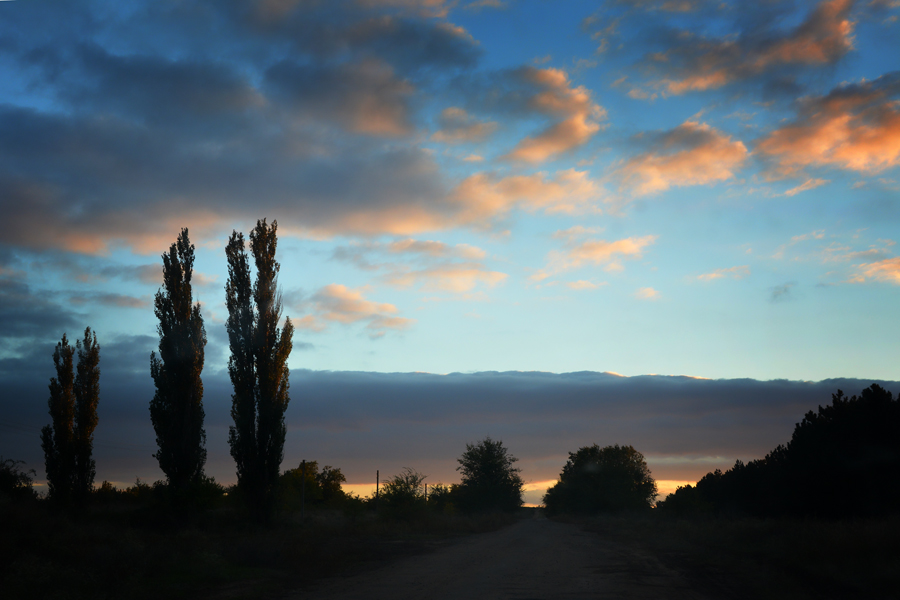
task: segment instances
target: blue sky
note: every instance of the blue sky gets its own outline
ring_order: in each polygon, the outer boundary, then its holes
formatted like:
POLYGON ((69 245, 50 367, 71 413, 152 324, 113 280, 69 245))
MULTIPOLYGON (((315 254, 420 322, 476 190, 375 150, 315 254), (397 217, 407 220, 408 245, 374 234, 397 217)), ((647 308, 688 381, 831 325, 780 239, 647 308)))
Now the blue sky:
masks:
POLYGON ((151 300, 161 281, 161 255, 185 226, 197 246, 198 294, 208 333, 206 376, 220 378, 228 355, 224 323, 225 241, 233 229, 248 232, 258 219, 278 220, 285 312, 297 325, 292 370, 445 373, 493 371, 598 372, 816 381, 834 377, 898 381, 900 254, 895 244, 900 216, 900 87, 897 1, 743 2, 693 0, 531 1, 362 0, 342 2, 267 0, 225 3, 165 0, 156 2, 7 2, 0 4, 0 195, 5 223, 0 236, 0 356, 4 380, 21 382, 25 361, 44 361, 39 390, 49 376, 50 354, 60 335, 94 327, 104 348, 132 348, 134 363, 103 354, 110 379, 143 372, 156 334, 151 300))

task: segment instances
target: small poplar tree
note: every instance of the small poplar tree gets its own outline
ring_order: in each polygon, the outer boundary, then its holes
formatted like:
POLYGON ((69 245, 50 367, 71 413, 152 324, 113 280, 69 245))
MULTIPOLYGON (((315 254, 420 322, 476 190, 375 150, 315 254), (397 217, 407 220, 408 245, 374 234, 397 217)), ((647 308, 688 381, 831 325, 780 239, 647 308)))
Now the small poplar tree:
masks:
POLYGON ((49 407, 52 423, 44 427, 41 433, 50 498, 62 504, 73 503, 83 503, 92 489, 96 470, 92 456, 93 434, 98 422, 97 409, 99 398, 99 371, 100 348, 95 335, 88 326, 85 330, 83 341, 78 339, 75 347, 70 346, 66 334, 56 346, 53 356, 57 377, 51 377, 49 407), (77 352, 77 366, 73 374, 73 359, 77 352))
POLYGON ((194 260, 194 247, 189 241, 188 228, 184 228, 167 253, 162 255, 164 281, 155 298, 155 313, 158 319, 159 355, 151 352, 151 374, 157 391, 150 403, 150 412, 159 451, 154 455, 172 488, 179 490, 201 479, 206 458, 204 421, 202 371, 204 363, 204 351, 207 339, 199 303, 193 304, 191 280, 194 260))
POLYGON ((250 246, 256 268, 256 283, 251 285, 251 274, 243 234, 234 230, 226 246, 229 275, 225 290, 229 316, 226 324, 230 346, 229 373, 234 389, 231 414, 235 424, 229 428, 229 445, 237 467, 238 485, 257 519, 266 521, 272 514, 286 432, 284 414, 289 402, 289 371, 286 363, 292 348, 293 325, 287 317, 282 330, 278 326, 282 312, 282 304, 277 282, 280 265, 275 259, 277 244, 277 220, 269 226, 263 218, 250 233, 250 246))

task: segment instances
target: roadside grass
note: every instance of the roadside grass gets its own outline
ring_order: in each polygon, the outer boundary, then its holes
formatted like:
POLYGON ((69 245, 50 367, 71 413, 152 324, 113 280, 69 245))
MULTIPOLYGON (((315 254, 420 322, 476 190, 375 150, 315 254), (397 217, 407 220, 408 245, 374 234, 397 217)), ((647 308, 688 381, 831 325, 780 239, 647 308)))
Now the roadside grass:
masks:
POLYGON ((868 600, 900 598, 900 516, 842 521, 803 519, 763 519, 733 516, 701 516, 678 518, 653 512, 646 514, 634 514, 602 516, 579 521, 589 530, 627 544, 636 544, 651 551, 667 566, 681 571, 698 589, 707 591, 714 597, 783 599, 864 598, 868 600))
POLYGON ((296 513, 282 513, 270 526, 251 526, 236 509, 221 508, 178 521, 152 507, 94 507, 76 518, 51 511, 41 502, 0 505, 0 522, 6 523, 0 541, 0 587, 4 599, 34 598, 53 599, 102 598, 274 598, 323 578, 348 573, 405 555, 423 552, 461 536, 498 529, 517 520, 515 515, 464 516, 426 513, 410 519, 387 520, 371 512, 348 514, 334 510, 308 511, 302 521, 296 513))

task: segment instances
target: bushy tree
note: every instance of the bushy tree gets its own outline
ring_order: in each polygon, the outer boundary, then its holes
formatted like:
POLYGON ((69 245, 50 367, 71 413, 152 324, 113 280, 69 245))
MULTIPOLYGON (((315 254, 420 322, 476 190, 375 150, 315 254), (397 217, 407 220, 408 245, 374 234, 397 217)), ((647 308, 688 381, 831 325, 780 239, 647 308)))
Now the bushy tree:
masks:
POLYGON ((284 508, 290 510, 298 510, 303 502, 308 506, 336 505, 346 498, 341 486, 347 480, 340 469, 327 465, 320 471, 317 461, 303 461, 297 468, 287 470, 279 477, 279 487, 280 505, 284 508))
POLYGON ((251 285, 250 267, 243 233, 233 232, 226 246, 229 275, 226 287, 226 303, 229 314, 226 324, 230 346, 229 373, 234 389, 231 414, 235 424, 229 429, 229 446, 237 467, 238 485, 258 520, 268 519, 273 510, 286 433, 284 414, 289 402, 289 371, 286 364, 292 348, 293 325, 287 317, 282 330, 278 327, 282 312, 282 304, 276 278, 281 267, 275 258, 277 243, 277 220, 269 226, 263 218, 250 234, 250 245, 256 268, 256 283, 251 285))
POLYGON ((52 423, 43 428, 41 434, 50 498, 59 503, 83 503, 92 489, 96 468, 92 455, 93 433, 97 425, 97 407, 99 399, 99 369, 100 349, 95 335, 88 326, 85 330, 83 341, 78 339, 75 347, 70 346, 66 334, 56 346, 53 357, 57 376, 50 380, 50 398, 48 402, 52 423), (78 358, 74 373, 73 364, 76 353, 78 358))
POLYGON ((167 253, 162 255, 163 265, 163 287, 157 293, 155 299, 155 313, 158 319, 159 355, 151 353, 151 373, 156 390, 150 405, 151 420, 155 431, 158 450, 154 455, 173 490, 184 490, 191 484, 201 481, 206 460, 202 372, 207 339, 199 302, 193 305, 192 276, 194 257, 194 245, 190 243, 188 229, 184 228, 167 253))
POLYGON ((457 470, 461 472, 461 482, 457 489, 460 506, 464 511, 512 511, 518 509, 523 503, 522 496, 524 483, 519 474, 520 470, 512 465, 519 460, 509 453, 500 440, 495 441, 488 437, 475 444, 466 444, 466 450, 458 460, 459 464, 457 470))
POLYGON ((563 468, 558 482, 548 490, 543 500, 548 514, 571 513, 588 514, 650 508, 657 493, 657 487, 642 454, 630 446, 609 446, 602 448, 595 444, 569 454, 569 459, 563 468))
POLYGON ((33 484, 35 473, 34 469, 23 470, 20 466, 26 464, 22 461, 10 459, 5 459, 0 455, 0 502, 7 499, 15 501, 28 500, 33 500, 36 496, 33 488, 33 484))

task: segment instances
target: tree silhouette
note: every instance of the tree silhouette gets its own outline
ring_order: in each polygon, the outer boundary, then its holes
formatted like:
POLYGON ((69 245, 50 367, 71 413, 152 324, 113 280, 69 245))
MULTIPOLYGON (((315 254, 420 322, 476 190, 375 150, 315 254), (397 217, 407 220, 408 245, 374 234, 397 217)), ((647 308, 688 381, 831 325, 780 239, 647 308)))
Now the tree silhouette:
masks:
POLYGON ((76 470, 75 438, 74 427, 75 407, 73 363, 75 348, 69 344, 65 333, 52 354, 57 377, 52 377, 49 384, 50 396, 48 403, 52 424, 43 427, 41 433, 42 447, 45 457, 45 467, 50 499, 61 504, 69 503, 74 493, 76 470))
POLYGON ((199 303, 193 304, 191 280, 194 260, 194 246, 190 243, 188 229, 184 228, 167 254, 163 254, 163 288, 158 291, 155 298, 155 313, 158 319, 159 356, 151 352, 151 375, 157 390, 150 404, 150 412, 159 450, 154 454, 172 489, 181 490, 201 480, 206 459, 204 422, 202 371, 204 363, 204 350, 207 340, 199 303))
POLYGON ((898 511, 896 499, 900 491, 900 480, 890 474, 900 472, 900 400, 879 385, 873 384, 858 396, 846 397, 841 389, 832 395, 832 405, 819 406, 817 411, 809 411, 796 426, 790 441, 777 447, 763 458, 745 464, 738 460, 731 469, 724 472, 717 470, 704 476, 696 485, 679 488, 662 503, 662 509, 676 513, 695 512, 729 512, 765 516, 795 515, 833 518, 880 515, 898 511))
POLYGON ((99 399, 99 368, 100 350, 95 333, 88 326, 84 333, 84 339, 76 341, 76 347, 71 347, 65 334, 55 348, 53 359, 57 375, 50 380, 50 398, 48 402, 52 423, 42 429, 41 436, 50 496, 54 501, 64 504, 72 502, 83 503, 92 490, 95 473, 95 462, 92 457, 93 433, 97 423, 97 407, 99 399), (73 360, 76 353, 79 358, 73 374, 73 360))
POLYGON ((237 467, 238 485, 258 520, 268 520, 273 509, 286 432, 284 414, 289 402, 289 373, 287 361, 292 348, 293 325, 288 317, 282 329, 278 328, 283 306, 276 281, 280 266, 275 259, 277 244, 277 220, 269 226, 263 218, 250 233, 250 245, 257 272, 256 282, 252 285, 248 258, 242 233, 234 231, 226 246, 229 275, 225 290, 229 316, 226 323, 230 346, 229 373, 234 389, 231 414, 235 424, 229 428, 229 446, 237 467))
POLYGON ((512 466, 518 459, 510 454, 500 441, 494 441, 489 436, 476 444, 466 444, 466 450, 458 460, 460 464, 457 469, 462 475, 457 491, 461 508, 471 511, 481 511, 492 510, 511 511, 520 507, 523 503, 522 494, 524 483, 519 474, 520 470, 512 466))
POLYGON ((76 460, 76 467, 74 487, 77 500, 83 502, 92 490, 96 471, 95 461, 92 457, 94 431, 98 423, 97 409, 99 401, 99 387, 100 371, 99 367, 100 349, 95 333, 88 327, 84 330, 84 339, 76 342, 78 360, 74 385, 74 389, 76 401, 74 429, 74 449, 76 460))
POLYGON ((548 490, 543 500, 548 513, 580 513, 584 514, 631 509, 650 508, 657 492, 657 488, 642 454, 630 446, 609 446, 602 448, 595 444, 569 454, 569 459, 563 468, 558 482, 548 490))
POLYGON ((379 494, 379 502, 381 509, 389 517, 407 517, 414 516, 423 512, 426 506, 425 489, 425 480, 427 476, 411 468, 407 467, 399 474, 384 481, 379 494))

